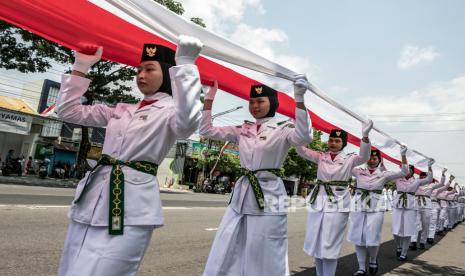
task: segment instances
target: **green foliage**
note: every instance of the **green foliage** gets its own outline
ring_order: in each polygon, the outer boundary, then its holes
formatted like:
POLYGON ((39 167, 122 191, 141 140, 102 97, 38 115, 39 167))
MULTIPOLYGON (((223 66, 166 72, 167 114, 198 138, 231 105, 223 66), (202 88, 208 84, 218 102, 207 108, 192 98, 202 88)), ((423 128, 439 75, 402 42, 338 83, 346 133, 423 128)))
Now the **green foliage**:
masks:
MULTIPOLYGON (((289 176, 294 175, 301 180, 311 180, 316 179, 317 171, 317 164, 314 164, 306 159, 303 158, 298 155, 295 148, 293 146, 289 151, 288 155, 285 160, 283 167, 285 176, 289 176)), ((313 140, 309 147, 316 151, 326 151, 328 148, 326 142, 321 141, 322 131, 313 130, 313 140)))
MULTIPOLYGON (((22 29, 3 21, 0 21, 0 67, 9 70, 17 70, 23 73, 43 73, 52 68, 54 64, 71 64, 74 59, 72 51, 56 43, 47 40, 28 31, 22 29)), ((133 80, 136 73, 135 68, 109 61, 101 60, 93 66, 87 76, 92 81, 85 96, 87 100, 86 104, 91 104, 95 101, 106 102, 104 103, 115 104, 119 102, 135 102, 136 98, 130 94, 132 87, 127 83, 133 80)), ((77 177, 82 177, 87 168, 86 155, 90 149, 90 142, 88 138, 88 129, 82 126, 82 139, 78 155, 77 166, 77 177)), ((171 0, 153 0, 179 15, 183 14, 185 10, 180 2, 171 0)), ((200 18, 191 18, 193 22, 205 27, 204 21, 200 18)))

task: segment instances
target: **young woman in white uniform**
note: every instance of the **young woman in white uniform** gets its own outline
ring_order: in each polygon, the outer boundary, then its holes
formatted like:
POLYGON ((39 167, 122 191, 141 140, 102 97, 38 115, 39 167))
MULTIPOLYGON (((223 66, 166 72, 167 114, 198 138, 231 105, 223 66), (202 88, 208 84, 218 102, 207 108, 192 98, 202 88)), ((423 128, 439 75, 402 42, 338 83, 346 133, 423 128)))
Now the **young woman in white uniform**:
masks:
POLYGON ((130 275, 136 274, 155 227, 163 225, 163 213, 156 174, 158 165, 162 161, 177 138, 188 138, 198 127, 201 115, 200 91, 201 85, 198 70, 194 63, 202 48, 201 42, 195 38, 180 36, 176 53, 162 45, 148 44, 143 46, 141 62, 137 70, 137 86, 144 96, 144 100, 136 104, 118 104, 112 107, 104 104, 82 105, 81 100, 91 81, 84 77, 91 66, 100 60, 103 49, 99 48, 94 56, 76 53, 72 74, 63 76, 60 90, 57 101, 58 116, 67 122, 92 127, 106 127, 106 134, 102 156, 95 167, 78 184, 73 202, 68 215, 70 222, 58 273, 59 276, 130 275))
POLYGON ((427 243, 431 245, 434 244, 434 240, 437 230, 438 232, 438 227, 440 208, 437 197, 438 194, 444 190, 448 188, 444 187, 445 181, 445 177, 446 179, 445 172, 448 170, 444 168, 442 172, 442 174, 440 182, 441 186, 437 189, 433 190, 430 196, 431 202, 431 206, 430 221, 428 234, 427 243))
MULTIPOLYGON (((417 226, 417 230, 414 236, 412 236, 411 241, 410 249, 415 250, 417 249, 417 243, 419 243, 419 247, 421 250, 425 249, 425 245, 429 234, 429 226, 431 218, 431 213, 432 205, 431 194, 437 189, 443 186, 443 183, 437 183, 433 182, 426 185, 420 186, 417 190, 415 194, 417 201, 418 208, 417 219, 418 221, 417 226)), ((420 179, 424 178, 428 175, 424 172, 420 172, 420 179)), ((443 171, 444 176, 445 171, 443 171)))
POLYGON ((355 245, 356 252, 359 268, 354 274, 355 276, 366 275, 366 257, 368 251, 369 261, 368 269, 371 275, 376 275, 379 266, 377 257, 381 238, 382 227, 384 220, 384 214, 387 209, 388 202, 383 194, 383 189, 386 182, 395 180, 399 178, 407 176, 409 172, 406 156, 407 148, 404 146, 401 147, 402 165, 402 169, 396 172, 392 172, 380 168, 382 159, 380 151, 375 149, 371 151, 371 155, 366 168, 357 167, 352 170, 352 174, 356 179, 356 186, 354 195, 352 198, 349 220, 348 241, 355 245))
POLYGON ((307 208, 308 213, 304 246, 304 251, 309 255, 315 257, 317 276, 331 276, 336 274, 337 262, 341 249, 344 237, 344 232, 348 220, 350 208, 350 192, 348 187, 352 174, 352 169, 368 161, 370 157, 370 143, 368 136, 373 126, 373 122, 370 120, 367 122, 363 123, 362 134, 363 137, 360 146, 359 154, 346 154, 342 151, 347 144, 347 134, 344 130, 338 129, 333 129, 330 133, 328 144, 329 150, 326 152, 318 152, 305 147, 297 147, 298 154, 318 165, 317 176, 318 180, 315 186, 307 198, 308 204, 307 208))
POLYGON ((431 183, 433 176, 431 167, 435 161, 431 159, 428 163, 429 171, 427 177, 423 179, 416 179, 413 177, 414 173, 414 167, 410 165, 410 172, 408 176, 395 181, 396 185, 396 190, 397 192, 394 201, 392 220, 392 232, 397 245, 397 249, 396 253, 400 261, 405 261, 407 258, 407 254, 409 247, 411 237, 415 235, 417 222, 417 212, 418 208, 415 199, 415 193, 419 186, 425 185, 431 183))
POLYGON ((281 176, 281 168, 291 145, 300 146, 311 143, 310 131, 311 123, 304 102, 304 94, 309 84, 304 77, 299 77, 294 84, 294 92, 296 104, 295 123, 287 123, 279 125, 274 117, 279 104, 276 91, 269 87, 261 84, 253 85, 250 89, 249 111, 256 121, 252 122, 247 121, 238 126, 216 127, 212 125, 211 108, 216 91, 215 87, 211 88, 206 96, 200 130, 200 134, 209 138, 234 142, 238 144, 242 175, 237 181, 232 194, 230 203, 223 217, 212 245, 203 275, 208 276, 283 276, 289 274, 287 258, 288 247, 287 238, 287 194, 281 176))

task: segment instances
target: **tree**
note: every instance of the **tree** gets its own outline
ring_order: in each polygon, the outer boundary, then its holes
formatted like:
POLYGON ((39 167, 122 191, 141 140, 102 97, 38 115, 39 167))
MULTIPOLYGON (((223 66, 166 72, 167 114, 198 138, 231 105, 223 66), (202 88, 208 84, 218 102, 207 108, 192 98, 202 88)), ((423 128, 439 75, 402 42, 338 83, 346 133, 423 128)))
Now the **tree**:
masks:
MULTIPOLYGON (((228 175, 231 179, 235 179, 239 177, 240 163, 239 156, 233 154, 225 153, 220 157, 219 154, 221 149, 225 143, 224 141, 214 140, 204 138, 200 141, 206 145, 206 154, 202 154, 203 158, 199 158, 197 164, 197 168, 203 170, 205 167, 205 174, 201 180, 205 179, 209 174, 214 165, 218 161, 216 169, 228 175)), ((231 146, 232 144, 228 145, 231 146)))
MULTIPOLYGON (((72 51, 67 48, 3 21, 0 21, 0 42, 1 46, 0 67, 9 70, 17 70, 23 73, 41 73, 45 72, 53 67, 53 63, 64 64, 71 64, 74 60, 72 51)), ((87 76, 92 81, 84 96, 88 100, 84 103, 89 105, 97 101, 110 104, 115 104, 119 102, 133 102, 137 99, 128 93, 131 91, 132 87, 128 85, 128 81, 132 81, 136 73, 134 68, 109 61, 102 60, 95 64, 87 76)), ((91 146, 89 139, 89 131, 87 127, 82 126, 82 137, 76 165, 77 177, 81 178, 88 169, 86 158, 91 146)), ((179 15, 184 14, 184 8, 180 2, 171 0, 153 0, 179 15)), ((192 18, 191 20, 195 23, 205 27, 204 21, 200 18, 192 18)), ((68 68, 68 72, 72 69, 68 68)))
MULTIPOLYGON (((312 180, 316 179, 317 175, 317 165, 306 159, 299 156, 296 151, 295 147, 292 147, 289 151, 288 155, 285 160, 283 167, 285 176, 290 177, 288 176, 294 175, 299 178, 299 183, 301 183, 305 180, 312 180)), ((321 141, 322 132, 320 131, 314 130, 312 143, 309 145, 312 150, 319 151, 326 151, 328 148, 326 142, 321 141)))

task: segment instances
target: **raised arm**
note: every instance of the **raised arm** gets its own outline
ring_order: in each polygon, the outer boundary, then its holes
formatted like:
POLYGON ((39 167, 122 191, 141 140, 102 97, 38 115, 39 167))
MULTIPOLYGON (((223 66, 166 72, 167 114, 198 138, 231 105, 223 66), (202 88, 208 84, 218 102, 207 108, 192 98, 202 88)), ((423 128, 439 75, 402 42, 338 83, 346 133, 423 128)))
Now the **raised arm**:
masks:
POLYGON ((453 175, 451 175, 448 182, 443 186, 437 189, 437 194, 438 194, 446 190, 447 190, 447 189, 451 184, 455 178, 453 175))
POLYGON ((362 138, 360 146, 359 154, 354 157, 353 167, 358 166, 368 161, 370 157, 371 147, 370 141, 368 137, 370 132, 373 127, 373 123, 372 119, 362 123, 362 134, 363 138, 362 138))
POLYGON ((296 148, 296 152, 302 157, 314 163, 318 164, 320 156, 320 152, 316 151, 313 150, 303 146, 297 146, 296 148))
POLYGON ((435 184, 431 187, 432 189, 433 190, 438 189, 444 186, 446 175, 445 177, 445 173, 447 170, 445 167, 442 171, 442 174, 441 179, 439 183, 435 184))
POLYGON ((196 38, 181 35, 178 40, 178 44, 175 56, 176 65, 169 69, 171 80, 174 104, 173 115, 170 124, 173 131, 179 138, 187 138, 197 130, 201 119, 201 113, 200 92, 202 91, 198 69, 195 63, 196 58, 198 57, 203 46, 201 42, 196 38))
POLYGON ((213 101, 217 91, 218 87, 217 81, 214 81, 214 84, 209 90, 205 96, 205 99, 200 126, 200 134, 207 137, 220 140, 236 142, 239 140, 239 136, 241 132, 241 126, 234 126, 214 127, 212 123, 212 117, 211 112, 213 101))
POLYGON ((433 175, 432 166, 434 163, 435 162, 434 159, 430 159, 428 162, 428 170, 427 177, 423 179, 418 179, 419 186, 426 185, 431 183, 433 179, 433 175))
POLYGON ((299 75, 297 79, 294 83, 294 95, 296 103, 295 122, 295 128, 287 128, 285 129, 288 141, 292 144, 296 146, 304 146, 310 144, 312 140, 312 137, 310 132, 311 126, 311 121, 308 115, 308 113, 304 104, 304 95, 309 85, 304 75, 299 75))
POLYGON ((399 178, 406 177, 409 173, 409 166, 408 166, 406 157, 407 147, 403 145, 402 144, 400 152, 402 159, 402 163, 401 170, 396 172, 387 172, 386 170, 386 177, 387 181, 391 181, 399 178))
POLYGON ((115 109, 104 104, 88 105, 82 105, 81 98, 87 90, 91 81, 85 77, 91 66, 98 62, 102 56, 103 48, 99 47, 94 55, 86 55, 81 53, 75 52, 75 61, 73 65, 73 70, 71 75, 63 75, 62 78, 60 89, 56 103, 58 117, 67 122, 86 126, 103 127, 107 125, 115 109))

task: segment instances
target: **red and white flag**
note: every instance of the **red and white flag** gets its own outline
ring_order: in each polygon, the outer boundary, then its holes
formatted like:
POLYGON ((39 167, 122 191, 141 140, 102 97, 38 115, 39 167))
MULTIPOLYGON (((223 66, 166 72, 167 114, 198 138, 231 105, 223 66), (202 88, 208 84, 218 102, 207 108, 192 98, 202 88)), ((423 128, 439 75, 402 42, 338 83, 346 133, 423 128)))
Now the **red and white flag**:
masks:
MULTIPOLYGON (((43 37, 75 50, 92 53, 98 44, 104 47, 103 58, 128 65, 137 66, 140 59, 140 50, 144 43, 157 43, 175 50, 177 37, 181 34, 195 36, 203 42, 204 47, 197 61, 203 84, 211 84, 213 80, 218 80, 219 89, 248 100, 249 89, 252 84, 263 83, 280 91, 278 113, 294 118, 295 104, 292 94, 292 81, 298 73, 233 43, 175 14, 152 0, 93 0, 89 1, 79 0, 67 1, 45 0, 10 0, 0 2, 0 18, 43 37)), ((311 92, 306 95, 306 103, 314 128, 327 133, 334 127, 345 129, 349 134, 349 142, 357 147, 360 143, 362 117, 331 99, 316 87, 312 85, 311 92)), ((400 142, 378 129, 374 129, 370 135, 371 144, 380 150, 385 159, 396 164, 400 164, 400 142)), ((407 156, 410 164, 423 171, 427 168, 428 157, 410 149, 407 156)), ((442 167, 435 164, 435 176, 439 179, 442 167)))

